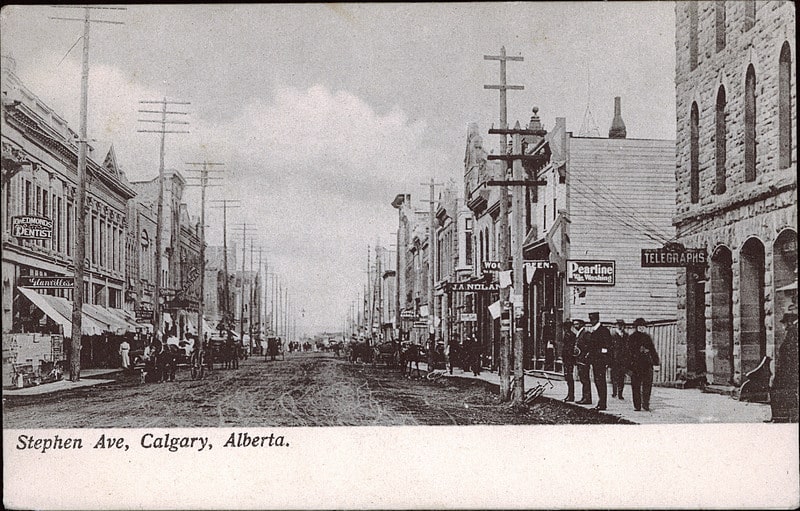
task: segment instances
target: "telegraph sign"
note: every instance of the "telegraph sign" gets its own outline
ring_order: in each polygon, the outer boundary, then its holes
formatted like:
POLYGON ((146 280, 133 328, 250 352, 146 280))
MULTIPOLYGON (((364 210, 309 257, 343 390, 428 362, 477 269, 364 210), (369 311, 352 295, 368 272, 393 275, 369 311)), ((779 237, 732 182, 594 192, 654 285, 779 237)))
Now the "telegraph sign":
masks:
POLYGON ((679 248, 655 248, 653 249, 641 249, 641 267, 685 267, 693 265, 706 265, 707 258, 705 249, 679 248))
POLYGON ((49 240, 52 236, 53 224, 52 220, 45 217, 26 215, 21 216, 16 216, 12 217, 12 236, 23 239, 49 240))
POLYGON ((499 291, 500 288, 499 283, 495 282, 490 283, 480 282, 476 283, 464 282, 455 282, 448 284, 449 292, 470 292, 493 291, 499 291))

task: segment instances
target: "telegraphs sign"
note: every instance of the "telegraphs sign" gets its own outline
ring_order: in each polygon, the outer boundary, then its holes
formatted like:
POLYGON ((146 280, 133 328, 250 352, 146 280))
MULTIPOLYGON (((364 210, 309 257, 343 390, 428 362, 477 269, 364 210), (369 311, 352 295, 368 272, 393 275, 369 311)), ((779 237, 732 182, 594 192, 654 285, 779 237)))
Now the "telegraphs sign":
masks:
POLYGON ((23 216, 16 216, 12 217, 12 236, 24 239, 31 239, 48 240, 52 238, 53 221, 47 218, 38 216, 25 215, 23 216))
POLYGON ((707 260, 705 249, 679 248, 656 248, 652 249, 641 249, 641 267, 684 267, 692 265, 705 265, 707 260))
POLYGON ((604 285, 611 286, 615 285, 615 261, 567 260, 567 285, 604 285))

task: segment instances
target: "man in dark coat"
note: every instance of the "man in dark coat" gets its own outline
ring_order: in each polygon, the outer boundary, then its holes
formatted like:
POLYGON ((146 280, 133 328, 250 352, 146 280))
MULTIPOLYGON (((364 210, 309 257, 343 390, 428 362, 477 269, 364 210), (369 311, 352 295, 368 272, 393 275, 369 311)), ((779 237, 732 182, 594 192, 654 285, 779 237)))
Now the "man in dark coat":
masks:
POLYGON ((649 411, 653 377, 653 366, 660 365, 660 361, 651 336, 647 332, 647 322, 642 318, 637 318, 634 322, 635 332, 630 335, 629 340, 631 368, 631 383, 633 394, 634 411, 642 410, 649 411))
POLYGON ((589 360, 592 366, 592 370, 598 395, 598 403, 595 410, 607 410, 607 384, 606 373, 610 360, 612 339, 610 331, 600 323, 600 316, 598 312, 589 313, 590 326, 586 329, 590 332, 590 353, 589 360))
POLYGON ((617 397, 623 401, 623 391, 625 383, 626 372, 629 365, 628 359, 629 355, 628 351, 628 334, 625 329, 625 321, 617 318, 615 327, 611 332, 612 337, 611 362, 612 397, 617 397))
POLYGON ((572 321, 564 321, 562 327, 564 331, 562 349, 562 360, 565 380, 568 388, 568 395, 565 397, 564 402, 570 402, 575 400, 574 368, 576 364, 575 347, 576 349, 576 334, 583 326, 583 322, 579 320, 572 321))
POLYGON ((781 321, 785 328, 785 337, 777 352, 775 373, 772 386, 770 390, 770 402, 772 413, 771 422, 798 422, 798 315, 791 310, 785 313, 781 321))
POLYGON ((577 327, 574 353, 582 392, 581 400, 575 402, 578 404, 592 404, 590 373, 590 341, 590 334, 582 320, 573 320, 573 328, 577 327))
POLYGON ((453 335, 449 342, 448 358, 449 368, 449 372, 452 376, 453 372, 453 365, 460 365, 459 362, 461 347, 457 335, 453 335))

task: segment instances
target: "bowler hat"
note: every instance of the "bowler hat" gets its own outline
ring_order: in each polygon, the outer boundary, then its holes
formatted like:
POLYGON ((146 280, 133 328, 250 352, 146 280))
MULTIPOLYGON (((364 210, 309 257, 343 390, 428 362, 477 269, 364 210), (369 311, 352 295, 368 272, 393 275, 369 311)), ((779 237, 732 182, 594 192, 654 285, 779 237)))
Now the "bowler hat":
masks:
POLYGON ((623 325, 625 324, 625 320, 623 319, 616 319, 616 324, 623 324, 623 325))
POLYGON ((592 321, 599 320, 600 316, 599 312, 592 312, 590 313, 589 314, 589 320, 592 321))
POLYGON ((572 319, 572 321, 573 323, 578 322, 582 324, 585 324, 585 321, 583 319, 577 318, 572 319))
POLYGON ((645 319, 643 318, 638 318, 634 320, 633 325, 634 327, 643 326, 647 326, 647 323, 645 319))

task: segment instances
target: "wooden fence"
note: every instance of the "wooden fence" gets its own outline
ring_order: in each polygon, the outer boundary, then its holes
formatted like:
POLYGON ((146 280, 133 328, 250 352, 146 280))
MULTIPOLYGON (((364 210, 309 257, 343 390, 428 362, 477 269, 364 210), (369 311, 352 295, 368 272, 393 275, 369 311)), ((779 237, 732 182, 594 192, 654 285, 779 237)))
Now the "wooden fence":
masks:
POLYGON ((677 377, 677 321, 669 321, 667 322, 655 322, 648 326, 648 332, 652 337, 658 354, 660 359, 661 365, 654 368, 654 383, 662 383, 675 381, 677 377))

